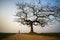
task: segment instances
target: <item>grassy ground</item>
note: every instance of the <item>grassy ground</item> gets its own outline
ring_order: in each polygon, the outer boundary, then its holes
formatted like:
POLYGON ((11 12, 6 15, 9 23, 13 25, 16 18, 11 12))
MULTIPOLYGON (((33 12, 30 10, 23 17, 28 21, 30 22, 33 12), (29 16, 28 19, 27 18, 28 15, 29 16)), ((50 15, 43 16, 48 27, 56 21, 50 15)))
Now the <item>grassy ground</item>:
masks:
POLYGON ((18 40, 22 39, 20 40, 30 40, 31 39, 32 40, 33 37, 33 39, 36 38, 35 40, 38 40, 36 39, 41 40, 39 39, 44 40, 46 40, 44 39, 49 40, 49 38, 52 40, 58 40, 56 39, 60 40, 60 33, 46 33, 34 34, 22 34, 10 33, 0 33, 0 40, 3 40, 1 39, 6 40, 15 40, 16 37, 16 40, 20 39, 18 40))

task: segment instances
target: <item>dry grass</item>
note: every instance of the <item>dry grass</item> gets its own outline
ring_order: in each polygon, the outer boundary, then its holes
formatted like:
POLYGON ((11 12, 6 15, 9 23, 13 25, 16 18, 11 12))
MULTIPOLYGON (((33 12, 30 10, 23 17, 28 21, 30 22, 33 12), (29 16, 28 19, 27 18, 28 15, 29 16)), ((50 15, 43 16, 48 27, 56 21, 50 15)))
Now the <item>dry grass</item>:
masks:
POLYGON ((12 35, 6 38, 2 39, 3 40, 60 40, 60 37, 56 37, 50 36, 45 36, 39 35, 40 36, 36 35, 22 34, 14 34, 16 35, 12 35))

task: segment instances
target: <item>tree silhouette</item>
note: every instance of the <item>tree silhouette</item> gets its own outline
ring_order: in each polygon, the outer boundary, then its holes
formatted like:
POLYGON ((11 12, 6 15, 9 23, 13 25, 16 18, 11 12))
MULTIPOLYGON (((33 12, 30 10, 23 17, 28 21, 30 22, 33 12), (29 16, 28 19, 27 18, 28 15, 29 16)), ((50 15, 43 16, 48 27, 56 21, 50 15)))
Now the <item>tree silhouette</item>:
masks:
POLYGON ((45 25, 49 23, 47 22, 52 20, 48 17, 52 15, 53 16, 54 16, 57 21, 59 21, 60 21, 60 20, 57 20, 56 16, 57 17, 60 17, 60 11, 59 13, 60 9, 58 8, 55 7, 57 6, 51 7, 49 7, 49 4, 48 4, 44 6, 41 4, 41 0, 38 0, 37 3, 39 4, 35 5, 34 0, 32 1, 34 2, 29 3, 23 2, 19 2, 16 4, 18 8, 19 11, 16 13, 16 16, 20 17, 17 19, 17 22, 19 22, 23 24, 24 25, 30 25, 31 29, 31 33, 33 33, 33 25, 37 26, 35 25, 41 25, 41 27, 45 27, 45 25), (53 10, 53 8, 54 8, 54 9, 53 10), (57 15, 57 13, 58 13, 58 14, 57 15), (47 19, 49 20, 46 20, 47 19))

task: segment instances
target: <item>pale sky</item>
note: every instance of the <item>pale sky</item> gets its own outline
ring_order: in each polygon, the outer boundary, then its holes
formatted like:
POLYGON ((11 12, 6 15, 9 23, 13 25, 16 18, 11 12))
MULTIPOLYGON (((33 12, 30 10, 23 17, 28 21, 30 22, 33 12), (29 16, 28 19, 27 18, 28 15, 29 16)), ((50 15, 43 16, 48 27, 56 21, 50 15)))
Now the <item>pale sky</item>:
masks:
MULTIPOLYGON (((20 0, 0 0, 0 32, 15 33, 19 33, 18 32, 19 29, 21 33, 26 33, 30 32, 30 27, 29 26, 20 24, 21 23, 14 22, 14 18, 18 18, 13 15, 15 15, 17 11, 17 8, 16 3, 20 0)), ((44 26, 46 27, 34 26, 34 32, 40 33, 51 32, 60 32, 60 23, 54 20, 53 22, 49 23, 49 25, 44 26)), ((52 5, 56 5, 54 4, 59 5, 58 3, 60 3, 59 0, 57 4, 56 1, 57 0, 51 1, 53 0, 49 0, 49 1, 52 5)), ((44 3, 48 2, 47 0, 43 0, 42 3, 42 4, 46 4, 44 3)), ((26 0, 26 2, 30 2, 30 0, 26 0)))

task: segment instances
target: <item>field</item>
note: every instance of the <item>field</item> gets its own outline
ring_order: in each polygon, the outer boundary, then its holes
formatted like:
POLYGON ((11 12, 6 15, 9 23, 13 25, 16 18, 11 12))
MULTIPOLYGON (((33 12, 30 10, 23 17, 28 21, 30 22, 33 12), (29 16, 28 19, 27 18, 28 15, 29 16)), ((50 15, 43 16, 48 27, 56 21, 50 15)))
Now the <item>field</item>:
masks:
POLYGON ((34 34, 25 34, 13 33, 0 33, 0 40, 60 40, 60 33, 46 33, 34 34))

